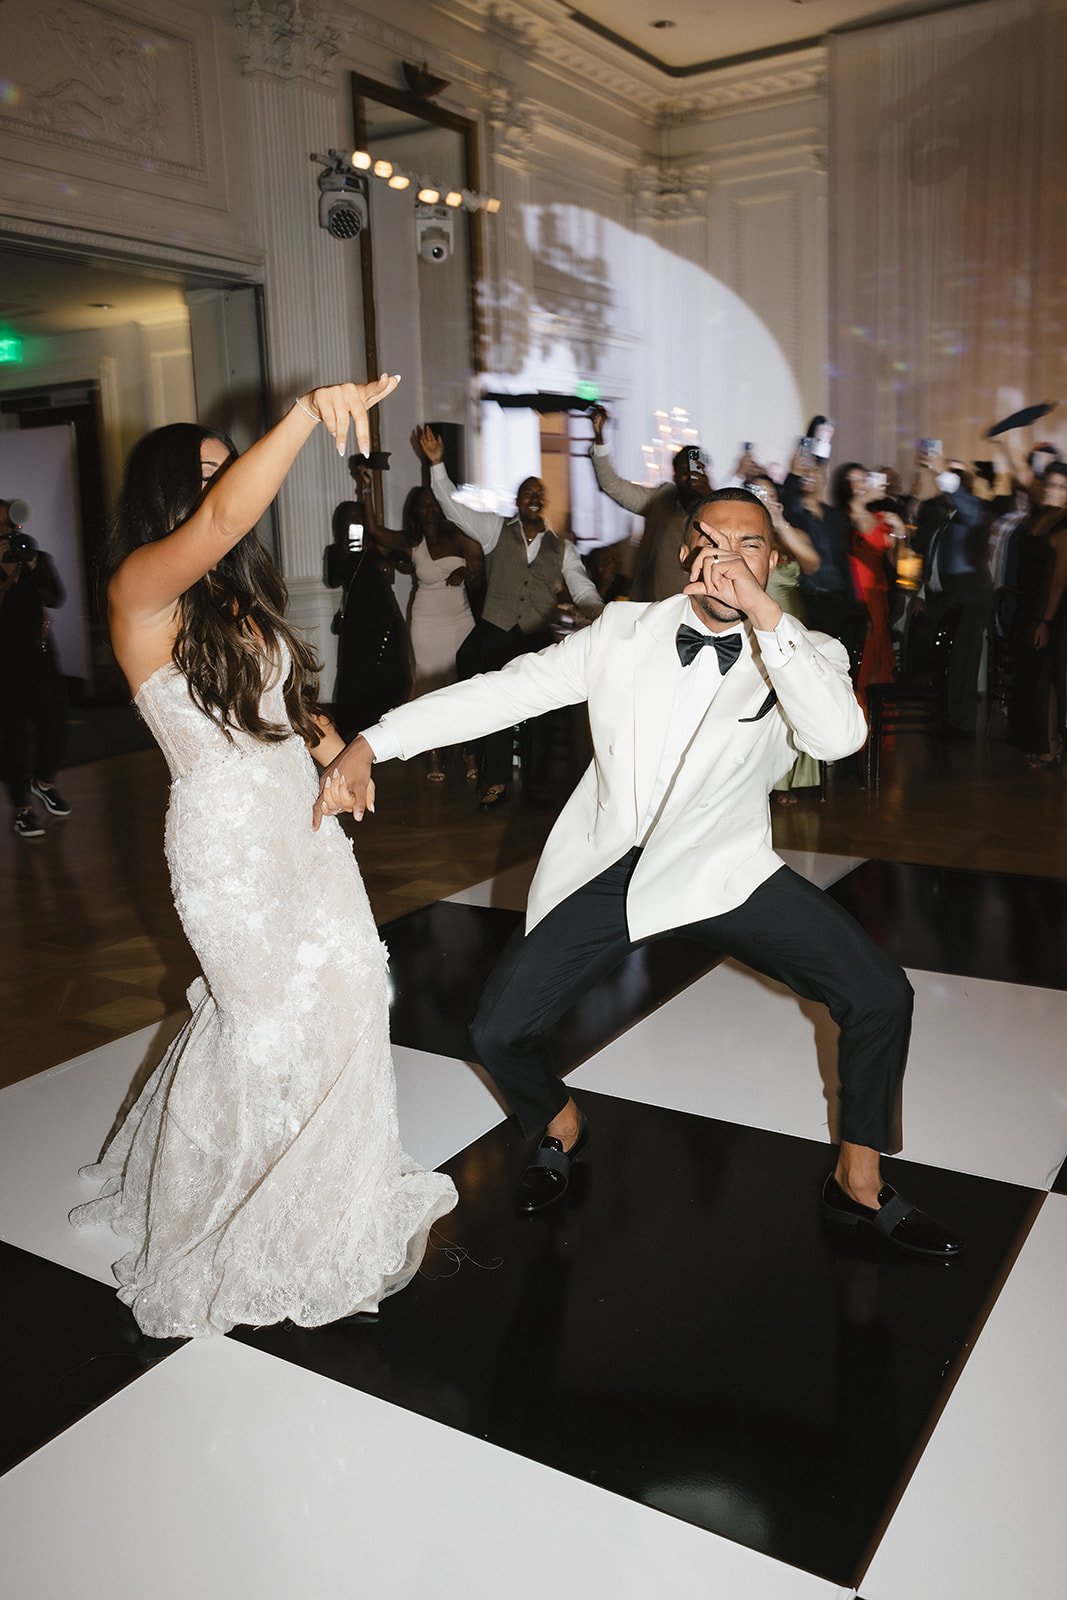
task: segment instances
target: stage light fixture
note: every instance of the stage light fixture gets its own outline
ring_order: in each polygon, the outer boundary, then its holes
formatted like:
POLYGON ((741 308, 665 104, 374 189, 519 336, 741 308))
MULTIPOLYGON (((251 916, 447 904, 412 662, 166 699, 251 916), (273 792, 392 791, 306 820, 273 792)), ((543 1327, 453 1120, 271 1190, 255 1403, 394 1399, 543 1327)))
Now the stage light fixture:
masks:
POLYGON ((346 158, 333 151, 327 156, 312 155, 311 159, 324 167, 318 178, 319 194, 319 225, 335 239, 344 240, 358 237, 368 226, 369 218, 366 177, 352 170, 346 158))
POLYGON ((393 189, 402 190, 409 187, 411 180, 407 175, 400 172, 394 172, 392 176, 388 179, 388 186, 393 189))
POLYGON ((440 190, 432 185, 423 182, 417 193, 417 201, 423 204, 435 205, 439 203, 441 198, 440 190))
POLYGON ((394 170, 393 163, 386 159, 378 159, 374 161, 373 170, 375 176, 382 179, 387 179, 391 177, 394 170))
POLYGON ((444 195, 444 202, 446 206, 453 207, 458 207, 462 205, 463 201, 463 195, 461 191, 451 190, 444 195))
POLYGON ((358 150, 353 152, 351 159, 351 163, 354 168, 359 171, 368 171, 371 167, 373 163, 373 157, 367 152, 362 150, 358 150))

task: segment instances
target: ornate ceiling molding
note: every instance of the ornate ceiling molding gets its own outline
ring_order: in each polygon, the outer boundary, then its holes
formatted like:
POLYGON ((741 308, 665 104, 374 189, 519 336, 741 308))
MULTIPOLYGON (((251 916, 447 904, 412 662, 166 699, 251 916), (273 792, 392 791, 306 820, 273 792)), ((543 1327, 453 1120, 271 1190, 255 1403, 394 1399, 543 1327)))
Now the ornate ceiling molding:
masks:
POLYGON ((785 103, 819 93, 824 85, 826 53, 824 46, 811 46, 776 57, 727 68, 710 68, 706 74, 685 80, 684 88, 657 67, 630 59, 622 49, 605 41, 598 49, 585 28, 571 20, 570 8, 560 0, 436 0, 435 9, 470 25, 477 18, 486 30, 512 42, 524 60, 534 48, 539 66, 581 89, 619 99, 649 122, 668 111, 697 122, 747 105, 785 103))
POLYGON ((239 60, 244 75, 265 75, 329 86, 333 83, 332 64, 343 43, 343 34, 320 15, 304 13, 300 0, 237 0, 233 14, 240 47, 239 60))

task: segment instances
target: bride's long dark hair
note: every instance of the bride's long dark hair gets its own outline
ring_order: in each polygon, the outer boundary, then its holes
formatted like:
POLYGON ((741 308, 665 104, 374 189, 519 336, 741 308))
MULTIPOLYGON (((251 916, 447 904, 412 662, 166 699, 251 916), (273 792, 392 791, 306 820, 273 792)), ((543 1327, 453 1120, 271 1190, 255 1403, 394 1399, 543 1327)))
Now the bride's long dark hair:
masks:
MULTIPOLYGON (((228 734, 234 727, 266 742, 279 742, 296 732, 313 746, 322 736, 312 717, 322 711, 317 699, 320 665, 306 641, 284 620, 288 591, 269 554, 252 531, 225 554, 214 568, 181 596, 172 659, 187 679, 193 700, 228 734), (263 720, 259 703, 273 664, 280 660, 282 644, 288 648, 291 666, 283 689, 289 726, 263 720), (261 645, 249 625, 250 621, 263 639, 261 645)), ((131 451, 104 559, 104 587, 129 553, 174 531, 191 516, 205 493, 238 455, 228 436, 193 424, 178 423, 157 429, 143 437, 131 451), (206 487, 201 481, 200 448, 205 439, 219 440, 229 457, 206 487)))

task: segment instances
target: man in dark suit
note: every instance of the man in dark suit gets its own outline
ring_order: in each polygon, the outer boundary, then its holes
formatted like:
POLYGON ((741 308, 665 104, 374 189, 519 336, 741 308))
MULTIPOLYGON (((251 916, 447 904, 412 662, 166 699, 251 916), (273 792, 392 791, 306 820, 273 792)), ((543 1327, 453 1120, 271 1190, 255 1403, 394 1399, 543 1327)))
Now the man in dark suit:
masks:
POLYGON ((924 560, 924 604, 933 637, 947 624, 953 628, 949 655, 946 711, 949 732, 961 738, 975 734, 978 700, 977 686, 983 645, 992 603, 992 595, 987 558, 989 527, 986 504, 973 493, 973 476, 965 462, 950 460, 939 466, 934 479, 935 495, 921 502, 913 544, 924 560))

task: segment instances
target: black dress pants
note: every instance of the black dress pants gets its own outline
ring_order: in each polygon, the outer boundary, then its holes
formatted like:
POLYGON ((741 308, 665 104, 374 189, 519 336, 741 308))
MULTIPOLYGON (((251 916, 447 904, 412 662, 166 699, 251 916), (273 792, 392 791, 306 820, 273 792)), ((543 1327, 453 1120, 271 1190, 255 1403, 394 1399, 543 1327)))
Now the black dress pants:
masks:
POLYGON ((944 618, 955 610, 959 611, 949 657, 947 683, 947 722, 950 729, 973 734, 977 724, 979 669, 992 602, 991 592, 969 581, 959 581, 949 578, 941 591, 927 592, 925 601, 931 632, 936 635, 944 618))
MULTIPOLYGON (((834 900, 783 865, 735 910, 668 930, 704 943, 791 987, 801 997, 826 1004, 839 1029, 840 1137, 884 1152, 894 1147, 896 1104, 910 1031, 913 992, 904 974, 834 900)), ((536 1132, 565 1106, 569 1092, 556 1075, 546 1034, 563 1013, 637 947, 626 927, 626 888, 641 851, 636 848, 558 905, 527 935, 519 928, 489 979, 471 1031, 477 1054, 507 1099, 527 1136, 536 1132)), ((691 1049, 712 1055, 713 1017, 707 1040, 694 1036, 691 1049)))
MULTIPOLYGON (((498 671, 520 655, 541 649, 553 641, 547 629, 525 634, 517 626, 507 631, 480 618, 459 648, 456 659, 458 678, 464 680, 481 673, 498 671)), ((482 792, 495 785, 507 785, 511 782, 514 730, 510 727, 472 741, 479 768, 479 787, 482 792)), ((520 726, 519 734, 525 786, 540 780, 544 760, 541 718, 529 719, 520 726)))

